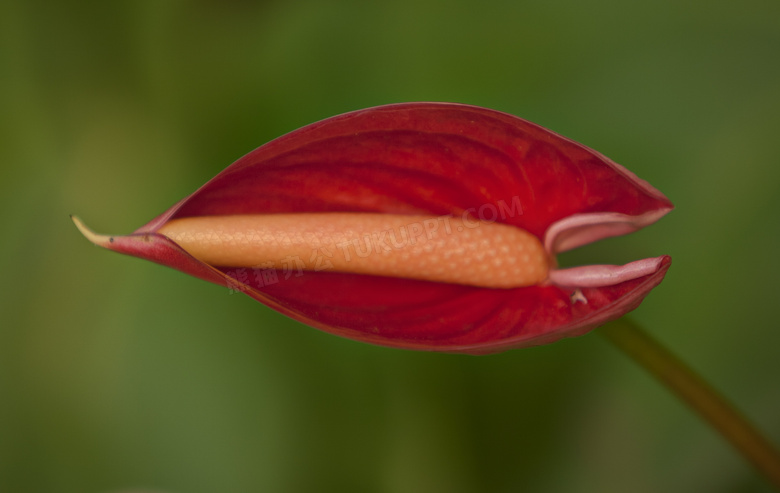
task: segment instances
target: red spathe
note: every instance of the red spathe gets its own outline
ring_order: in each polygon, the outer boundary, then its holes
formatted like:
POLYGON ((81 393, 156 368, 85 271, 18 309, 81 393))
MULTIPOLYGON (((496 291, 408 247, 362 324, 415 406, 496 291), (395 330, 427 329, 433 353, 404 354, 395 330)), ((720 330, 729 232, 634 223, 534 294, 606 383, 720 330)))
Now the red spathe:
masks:
POLYGON ((642 260, 623 266, 589 266, 553 271, 545 284, 513 289, 494 289, 352 274, 290 270, 271 273, 253 269, 226 269, 201 263, 156 231, 169 220, 193 216, 306 212, 374 212, 394 214, 471 217, 513 225, 529 231, 543 242, 552 260, 557 253, 607 237, 629 233, 653 223, 673 208, 671 202, 653 187, 599 153, 518 117, 478 107, 445 103, 408 103, 366 109, 330 118, 289 133, 247 154, 185 199, 131 235, 117 237, 98 243, 110 249, 155 261, 209 281, 239 289, 264 304, 306 324, 348 338, 397 348, 481 354, 548 343, 564 337, 582 334, 637 307, 650 290, 661 282, 672 261, 668 256, 642 260))

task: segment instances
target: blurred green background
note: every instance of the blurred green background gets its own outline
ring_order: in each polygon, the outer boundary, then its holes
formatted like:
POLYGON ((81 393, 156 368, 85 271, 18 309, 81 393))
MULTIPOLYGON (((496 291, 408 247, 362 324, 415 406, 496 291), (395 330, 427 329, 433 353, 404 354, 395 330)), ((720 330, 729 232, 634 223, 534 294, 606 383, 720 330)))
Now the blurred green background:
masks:
POLYGON ((100 233, 129 233, 185 196, 244 153, 303 124, 366 106, 414 100, 454 101, 485 106, 527 118, 603 152, 663 190, 678 209, 650 229, 566 255, 564 263, 618 263, 667 253, 675 259, 667 279, 632 315, 735 400, 775 442, 780 442, 780 332, 778 325, 780 253, 780 4, 774 0, 626 2, 617 0, 532 2, 520 1, 396 0, 392 2, 241 0, 70 2, 5 0, 0 8, 0 207, 3 228, 0 348, 0 492, 312 492, 762 492, 770 489, 720 438, 597 333, 543 347, 483 357, 404 352, 338 339, 289 320, 243 296, 156 265, 94 248, 75 230, 67 215, 75 212, 100 233))

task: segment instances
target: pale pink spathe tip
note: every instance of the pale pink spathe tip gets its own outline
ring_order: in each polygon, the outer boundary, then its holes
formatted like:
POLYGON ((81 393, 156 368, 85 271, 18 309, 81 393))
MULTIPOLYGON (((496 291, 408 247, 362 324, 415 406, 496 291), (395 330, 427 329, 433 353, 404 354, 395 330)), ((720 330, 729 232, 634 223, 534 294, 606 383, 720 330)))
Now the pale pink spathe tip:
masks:
POLYGON ((672 208, 662 208, 649 211, 643 214, 634 216, 612 212, 587 213, 575 214, 560 220, 552 224, 545 233, 544 242, 545 249, 552 255, 571 250, 606 238, 628 234, 639 230, 655 222, 672 210, 672 208))
POLYGON ((569 286, 581 288, 592 288, 610 286, 652 274, 658 270, 664 257, 657 257, 634 261, 624 265, 591 265, 562 269, 552 270, 549 274, 549 282, 559 286, 569 286))

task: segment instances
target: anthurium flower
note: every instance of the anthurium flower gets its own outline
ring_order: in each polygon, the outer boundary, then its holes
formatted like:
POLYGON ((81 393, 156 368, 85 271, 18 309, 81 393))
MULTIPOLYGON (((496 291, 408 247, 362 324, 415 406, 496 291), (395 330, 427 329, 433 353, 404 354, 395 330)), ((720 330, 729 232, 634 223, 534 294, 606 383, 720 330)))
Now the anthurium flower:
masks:
POLYGON ((129 236, 106 236, 93 233, 73 218, 87 238, 104 248, 154 261, 246 294, 272 308, 306 324, 343 337, 399 348, 480 354, 547 343, 586 332, 637 307, 650 290, 660 283, 672 261, 669 256, 639 260, 623 266, 597 265, 558 269, 555 255, 599 239, 629 233, 655 222, 674 207, 664 195, 623 167, 591 149, 515 116, 479 107, 444 103, 408 103, 371 108, 330 118, 289 133, 245 155, 193 193, 129 236))

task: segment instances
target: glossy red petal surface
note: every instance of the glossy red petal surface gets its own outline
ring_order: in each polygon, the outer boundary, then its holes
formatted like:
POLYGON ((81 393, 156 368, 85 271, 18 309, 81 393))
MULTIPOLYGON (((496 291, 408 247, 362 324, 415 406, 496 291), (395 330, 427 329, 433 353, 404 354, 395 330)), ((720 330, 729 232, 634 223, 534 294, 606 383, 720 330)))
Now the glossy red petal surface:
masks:
POLYGON ((670 257, 661 257, 657 271, 652 274, 612 286, 580 289, 581 295, 587 302, 572 300, 572 290, 552 285, 500 290, 377 277, 325 273, 294 275, 260 289, 260 294, 252 290, 247 293, 261 301, 272 300, 276 309, 303 322, 341 336, 376 344, 401 348, 479 354, 549 343, 564 337, 580 335, 637 307, 646 294, 662 280, 671 263, 670 257))
POLYGON ((460 214, 471 207, 486 214, 519 199, 523 212, 498 218, 502 222, 519 226, 541 237, 552 223, 578 213, 613 212, 634 216, 673 206, 662 194, 601 154, 534 124, 511 115, 477 107, 446 103, 407 103, 367 109, 330 118, 289 133, 245 155, 168 212, 168 218, 220 214, 330 211, 362 211, 396 213, 460 214))
MULTIPOLYGON (((135 233, 150 236, 167 220, 190 216, 294 212, 358 211, 403 214, 460 215, 469 210, 473 215, 521 227, 544 240, 548 228, 555 223, 567 225, 566 218, 616 216, 629 218, 659 216, 673 206, 660 192, 595 151, 517 117, 477 107, 442 103, 409 103, 368 109, 334 117, 287 134, 247 154, 184 200, 135 233)), ((635 308, 669 268, 669 258, 664 258, 656 272, 612 286, 581 289, 587 303, 572 300, 573 288, 551 285, 503 290, 486 289, 410 280, 309 271, 299 276, 278 272, 278 282, 267 284, 257 272, 220 271, 240 278, 248 295, 296 319, 332 333, 377 344, 414 349, 481 353, 550 342, 564 336, 579 334, 635 308)), ((154 260, 214 282, 221 282, 173 244, 155 240, 154 245, 171 251, 164 255, 155 249, 154 260)), ((584 221, 575 220, 575 243, 624 232, 596 228, 582 232, 584 221)), ((134 255, 150 258, 143 251, 135 251, 134 255)))

